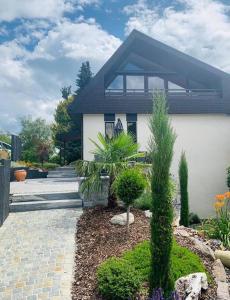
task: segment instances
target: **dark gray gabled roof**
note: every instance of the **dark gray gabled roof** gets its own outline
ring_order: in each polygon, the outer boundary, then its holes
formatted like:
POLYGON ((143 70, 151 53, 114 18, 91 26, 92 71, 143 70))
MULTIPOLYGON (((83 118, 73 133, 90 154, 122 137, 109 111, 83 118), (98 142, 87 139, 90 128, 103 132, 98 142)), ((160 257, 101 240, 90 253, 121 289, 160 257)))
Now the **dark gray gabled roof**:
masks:
POLYGON ((152 110, 152 100, 150 96, 129 96, 109 97, 105 95, 105 81, 114 76, 120 65, 132 55, 136 57, 137 60, 142 58, 150 64, 156 63, 162 67, 177 73, 182 77, 188 77, 192 80, 196 80, 205 85, 210 89, 216 89, 221 90, 221 95, 210 96, 182 97, 168 96, 169 113, 189 113, 193 114, 206 113, 230 113, 230 75, 212 66, 181 52, 138 31, 134 30, 109 59, 80 94, 76 96, 70 108, 71 114, 112 113, 150 113, 152 110))

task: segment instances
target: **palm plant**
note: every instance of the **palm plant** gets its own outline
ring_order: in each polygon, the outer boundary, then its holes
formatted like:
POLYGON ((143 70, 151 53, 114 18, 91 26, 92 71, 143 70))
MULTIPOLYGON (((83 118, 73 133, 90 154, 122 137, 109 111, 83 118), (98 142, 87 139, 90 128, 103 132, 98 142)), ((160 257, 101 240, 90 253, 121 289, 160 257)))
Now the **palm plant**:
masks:
POLYGON ((134 160, 139 157, 143 156, 144 154, 138 153, 139 145, 133 141, 133 137, 129 135, 124 132, 110 139, 99 133, 98 136, 99 143, 92 140, 90 141, 94 144, 95 148, 93 152, 95 159, 94 161, 88 161, 82 160, 77 162, 77 171, 80 176, 86 177, 81 186, 81 192, 86 193, 84 192, 90 193, 100 191, 102 188, 102 180, 101 175, 105 174, 109 176, 108 203, 108 207, 115 207, 117 204, 115 193, 112 187, 113 183, 115 179, 122 170, 127 169, 130 165, 130 161, 134 160))

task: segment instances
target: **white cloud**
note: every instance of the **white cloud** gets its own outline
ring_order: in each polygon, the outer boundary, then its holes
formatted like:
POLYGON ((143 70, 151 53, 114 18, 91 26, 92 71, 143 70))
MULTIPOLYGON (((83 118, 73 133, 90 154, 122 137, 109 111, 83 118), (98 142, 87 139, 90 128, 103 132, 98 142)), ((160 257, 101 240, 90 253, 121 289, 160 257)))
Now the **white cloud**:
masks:
POLYGON ((19 117, 30 114, 35 117, 41 116, 51 121, 58 99, 60 99, 60 87, 72 84, 74 89, 74 80, 81 64, 84 60, 89 60, 94 74, 120 45, 121 41, 105 31, 93 20, 85 20, 73 23, 63 18, 58 24, 48 29, 48 34, 42 37, 32 53, 25 49, 23 44, 16 40, 4 43, 0 47, 0 69, 5 71, 0 73, 0 129, 18 131, 19 129, 19 117))
POLYGON ((99 5, 101 0, 1 0, 0 3, 1 7, 0 12, 0 20, 11 21, 17 18, 26 18, 31 19, 35 18, 50 19, 58 19, 63 16, 64 12, 70 12, 76 9, 81 10, 88 5, 99 5))
POLYGON ((177 4, 183 5, 185 9, 179 10, 173 6, 165 8, 150 6, 146 0, 139 0, 133 5, 125 6, 124 11, 129 17, 125 30, 126 34, 130 33, 134 28, 143 32, 165 43, 189 54, 226 71, 230 73, 230 19, 229 14, 230 10, 230 6, 214 0, 176 0, 177 4))

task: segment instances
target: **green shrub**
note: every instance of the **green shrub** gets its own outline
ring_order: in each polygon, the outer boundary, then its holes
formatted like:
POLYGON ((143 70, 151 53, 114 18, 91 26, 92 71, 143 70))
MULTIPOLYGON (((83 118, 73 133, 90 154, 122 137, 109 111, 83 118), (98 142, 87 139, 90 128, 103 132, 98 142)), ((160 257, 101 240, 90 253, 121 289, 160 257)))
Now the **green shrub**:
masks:
POLYGON ((194 213, 190 213, 189 216, 189 225, 200 224, 201 222, 201 221, 198 215, 194 213))
POLYGON ((98 287, 101 294, 107 299, 112 300, 116 300, 131 299, 140 288, 141 281, 138 272, 126 261, 122 259, 110 258, 100 266, 97 272, 98 283, 98 287))
POLYGON ((186 157, 184 152, 182 152, 182 153, 179 166, 179 172, 180 190, 181 208, 180 213, 181 217, 180 218, 180 225, 187 227, 189 226, 189 206, 188 187, 188 170, 186 157))
MULTIPOLYGON (((125 252, 121 258, 114 258, 106 260, 99 268, 97 275, 98 279, 99 289, 101 291, 106 289, 108 299, 126 299, 128 298, 118 298, 117 293, 118 289, 120 294, 121 292, 117 287, 118 284, 122 288, 125 282, 125 291, 130 291, 133 286, 133 281, 130 282, 130 278, 139 278, 140 282, 139 286, 148 281, 150 272, 151 262, 150 241, 144 241, 136 246, 131 250, 125 252), (122 285, 120 285, 119 278, 120 273, 122 277, 122 285), (114 295, 114 298, 113 298, 109 295, 114 295), (130 284, 130 288, 126 287, 130 284)), ((207 271, 200 258, 188 249, 180 246, 173 240, 172 254, 171 277, 173 285, 177 279, 183 276, 198 272, 207 272, 207 271)), ((137 290, 135 288, 132 297, 137 290)), ((210 278, 209 273, 207 278, 210 278)))
POLYGON ((142 210, 151 210, 151 206, 152 202, 151 192, 147 191, 144 191, 140 197, 134 201, 134 207, 142 210))
POLYGON ((120 174, 116 180, 114 185, 117 196, 124 202, 127 208, 127 233, 129 229, 129 217, 130 205, 133 204, 134 200, 136 199, 142 194, 146 184, 145 178, 144 177, 138 170, 134 169, 127 169, 120 174))

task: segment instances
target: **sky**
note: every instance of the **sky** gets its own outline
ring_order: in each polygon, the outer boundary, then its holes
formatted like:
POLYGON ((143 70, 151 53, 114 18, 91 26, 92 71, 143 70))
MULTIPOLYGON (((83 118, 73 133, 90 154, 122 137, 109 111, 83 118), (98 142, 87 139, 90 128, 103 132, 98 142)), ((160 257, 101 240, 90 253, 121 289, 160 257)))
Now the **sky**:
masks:
POLYGON ((154 38, 219 68, 230 73, 230 0, 98 0, 0 0, 0 131, 12 132, 16 133, 20 131, 20 119, 24 116, 41 117, 51 123, 56 106, 61 97, 60 89, 64 86, 71 85, 73 92, 75 89, 75 79, 82 62, 89 60, 94 75, 119 46, 134 28, 147 34, 154 38))

